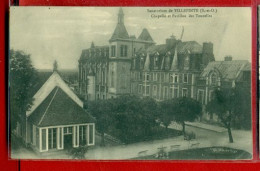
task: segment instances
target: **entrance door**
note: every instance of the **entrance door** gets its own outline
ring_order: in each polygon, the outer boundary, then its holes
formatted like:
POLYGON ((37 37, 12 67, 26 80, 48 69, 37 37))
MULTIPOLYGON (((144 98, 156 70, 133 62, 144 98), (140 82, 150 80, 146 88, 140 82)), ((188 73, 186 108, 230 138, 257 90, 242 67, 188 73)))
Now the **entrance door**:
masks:
POLYGON ((65 149, 69 149, 73 147, 72 143, 73 137, 72 139, 72 134, 68 134, 64 135, 64 147, 65 149))

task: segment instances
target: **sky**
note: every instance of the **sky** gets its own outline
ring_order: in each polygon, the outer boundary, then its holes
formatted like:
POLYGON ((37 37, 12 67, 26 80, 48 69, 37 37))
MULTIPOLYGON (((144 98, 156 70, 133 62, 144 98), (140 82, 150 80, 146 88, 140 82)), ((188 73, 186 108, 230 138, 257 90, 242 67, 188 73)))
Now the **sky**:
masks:
MULTIPOLYGON (((34 66, 38 69, 52 69, 54 60, 57 60, 60 69, 77 69, 79 60, 82 50, 90 47, 92 41, 97 45, 109 45, 108 41, 111 37, 117 23, 118 7, 22 7, 11 7, 10 18, 10 48, 16 50, 21 50, 30 55, 34 66)), ((184 26, 184 32, 182 41, 196 41, 201 44, 204 42, 212 42, 214 45, 214 54, 216 60, 223 60, 225 56, 229 55, 233 56, 233 60, 246 60, 251 61, 252 48, 251 47, 251 8, 247 7, 227 8, 202 8, 205 9, 213 9, 217 13, 208 12, 203 14, 213 15, 210 17, 191 18, 187 17, 159 18, 151 18, 152 14, 158 15, 167 13, 159 12, 151 13, 146 10, 160 10, 179 9, 175 7, 160 7, 156 8, 152 7, 124 7, 125 25, 129 35, 139 36, 143 28, 147 28, 156 44, 164 44, 166 38, 174 35, 179 39, 184 26)), ((192 12, 176 12, 173 14, 181 14, 185 15, 196 14, 192 12)), ((184 10, 189 8, 180 8, 184 10)))

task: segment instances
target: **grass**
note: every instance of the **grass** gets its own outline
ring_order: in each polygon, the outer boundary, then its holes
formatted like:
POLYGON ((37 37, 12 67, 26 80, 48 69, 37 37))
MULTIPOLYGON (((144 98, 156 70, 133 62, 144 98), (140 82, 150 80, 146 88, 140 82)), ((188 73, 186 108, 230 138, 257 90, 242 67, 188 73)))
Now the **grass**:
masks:
MULTIPOLYGON (((157 127, 152 128, 151 132, 141 135, 136 136, 132 135, 125 136, 124 138, 120 137, 120 134, 115 131, 110 131, 109 134, 115 137, 121 141, 122 142, 126 144, 130 144, 135 143, 147 141, 159 140, 167 138, 176 137, 182 135, 182 131, 171 129, 167 129, 163 127, 159 126, 155 126, 157 127)), ((134 129, 133 131, 135 131, 134 129)))
MULTIPOLYGON (((222 159, 220 160, 231 159, 251 159, 252 157, 252 155, 251 154, 247 152, 242 150, 234 149, 226 147, 208 147, 206 148, 201 148, 185 150, 177 151, 173 151, 168 153, 168 157, 163 159, 170 160, 215 160, 222 159)), ((152 160, 159 159, 154 156, 156 155, 149 155, 151 156, 146 156, 135 158, 133 159, 142 160, 152 160)))

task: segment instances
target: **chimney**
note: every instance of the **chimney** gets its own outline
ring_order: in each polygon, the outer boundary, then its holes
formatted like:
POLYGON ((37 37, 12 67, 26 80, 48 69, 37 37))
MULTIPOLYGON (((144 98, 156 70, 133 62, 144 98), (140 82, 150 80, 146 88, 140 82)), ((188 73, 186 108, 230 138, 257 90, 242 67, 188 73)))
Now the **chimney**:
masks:
POLYGON ((232 56, 226 56, 225 58, 224 56, 224 61, 232 61, 232 56))
POLYGON ((209 42, 204 42, 203 45, 203 49, 202 50, 204 54, 213 54, 213 43, 209 42))
POLYGON ((172 36, 169 37, 171 38, 167 38, 166 41, 166 46, 168 50, 174 47, 177 42, 176 38, 174 38, 176 37, 172 35, 172 36))

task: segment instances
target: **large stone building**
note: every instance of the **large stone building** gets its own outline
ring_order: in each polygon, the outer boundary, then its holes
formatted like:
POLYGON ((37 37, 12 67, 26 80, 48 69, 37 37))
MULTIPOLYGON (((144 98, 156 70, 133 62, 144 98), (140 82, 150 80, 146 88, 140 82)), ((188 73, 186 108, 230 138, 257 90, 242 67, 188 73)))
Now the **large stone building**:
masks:
POLYGON ((173 35, 166 39, 165 44, 156 45, 148 30, 144 28, 138 38, 129 35, 124 24, 124 14, 121 7, 118 14, 118 22, 114 31, 109 41, 109 44, 105 46, 95 46, 93 42, 91 47, 82 51, 79 61, 79 94, 86 100, 91 100, 112 98, 126 94, 132 94, 140 96, 150 96, 157 100, 161 100, 184 96, 193 98, 198 100, 204 105, 211 99, 213 90, 218 87, 226 86, 233 87, 238 83, 244 83, 250 88, 250 63, 245 60, 236 61, 229 57, 225 57, 224 61, 215 61, 213 50, 213 44, 205 41, 202 45, 195 41, 184 41, 176 39, 173 35))

